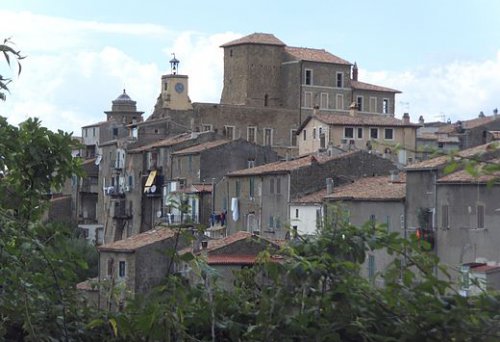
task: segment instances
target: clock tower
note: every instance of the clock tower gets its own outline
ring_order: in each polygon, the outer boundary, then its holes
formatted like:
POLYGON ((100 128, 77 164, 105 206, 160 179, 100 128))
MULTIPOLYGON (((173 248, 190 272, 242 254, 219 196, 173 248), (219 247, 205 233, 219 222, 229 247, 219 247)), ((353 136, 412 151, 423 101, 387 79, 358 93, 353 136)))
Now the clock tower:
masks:
POLYGON ((171 70, 170 74, 162 76, 161 87, 162 107, 165 108, 175 110, 192 110, 192 105, 188 95, 188 75, 178 75, 179 60, 175 58, 175 53, 170 61, 171 70))

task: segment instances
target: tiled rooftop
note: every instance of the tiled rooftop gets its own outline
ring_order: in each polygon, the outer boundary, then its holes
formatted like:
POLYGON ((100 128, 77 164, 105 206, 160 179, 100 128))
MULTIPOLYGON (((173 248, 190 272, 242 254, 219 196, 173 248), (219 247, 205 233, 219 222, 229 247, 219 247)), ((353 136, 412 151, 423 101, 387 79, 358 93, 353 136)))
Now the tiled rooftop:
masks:
POLYGON ((323 49, 318 49, 295 47, 286 47, 285 50, 287 52, 291 55, 298 60, 299 60, 328 63, 340 64, 347 65, 351 65, 351 63, 339 57, 334 55, 323 49))
MULTIPOLYGON (((462 127, 465 129, 470 129, 486 124, 490 123, 498 119, 500 119, 500 116, 494 117, 496 116, 487 116, 480 118, 476 118, 469 120, 462 121, 462 127)), ((458 130, 459 124, 457 123, 453 123, 455 124, 443 126, 439 128, 439 133, 454 133, 458 130)))
MULTIPOLYGON (((451 156, 444 155, 438 157, 427 160, 409 165, 404 169, 409 170, 433 169, 441 167, 450 162, 451 156)), ((487 152, 497 150, 500 146, 496 143, 489 143, 487 144, 481 145, 458 152, 457 155, 458 157, 469 158, 482 155, 487 152)))
POLYGON ((364 126, 374 126, 397 127, 406 127, 411 126, 418 127, 418 124, 410 123, 404 123, 403 120, 395 118, 391 116, 369 114, 365 114, 357 113, 354 116, 342 114, 329 114, 319 113, 312 117, 332 126, 333 125, 341 125, 364 126))
MULTIPOLYGON (((438 183, 450 183, 471 184, 486 183, 493 180, 500 180, 500 172, 496 172, 491 174, 485 174, 478 176, 471 175, 470 173, 465 170, 460 170, 444 176, 438 179, 438 183)), ((488 162, 498 164, 500 163, 500 159, 493 159, 488 162)), ((481 162, 480 166, 484 166, 485 164, 481 162)))
POLYGON ((248 35, 221 45, 221 47, 227 47, 246 44, 260 44, 269 45, 286 46, 283 42, 277 38, 273 34, 263 33, 254 33, 249 35, 248 35))
POLYGON ((284 173, 304 167, 312 165, 314 163, 323 163, 331 160, 344 158, 356 153, 360 153, 360 151, 352 151, 331 157, 321 156, 317 156, 309 155, 292 160, 288 161, 280 161, 267 164, 251 168, 239 170, 228 174, 228 176, 239 176, 256 175, 265 174, 280 173, 284 173))
POLYGON ((325 196, 325 199, 332 200, 370 201, 399 201, 404 200, 406 193, 406 178, 404 173, 400 173, 398 181, 391 182, 390 176, 367 177, 359 179, 350 184, 334 187, 333 193, 325 196))
POLYGON ((291 202, 294 203, 303 204, 314 203, 322 203, 323 198, 326 196, 326 188, 315 192, 314 192, 296 199, 291 202))
POLYGON ((163 228, 159 229, 155 229, 144 232, 130 237, 126 239, 113 242, 98 247, 99 251, 104 252, 127 252, 131 253, 138 249, 151 244, 168 239, 174 237, 176 233, 172 230, 168 228, 163 228))
POLYGON ((192 184, 192 190, 197 193, 206 192, 212 192, 212 184, 192 184))
POLYGON ((181 155, 196 154, 206 150, 220 146, 232 142, 229 140, 215 140, 217 141, 212 141, 206 142, 189 147, 172 153, 172 155, 181 155))
POLYGON ((155 148, 173 146, 180 143, 193 139, 193 137, 191 133, 183 133, 178 135, 164 139, 145 145, 136 148, 129 151, 127 152, 130 153, 138 153, 150 150, 155 148))
POLYGON ((351 87, 355 89, 371 91, 389 92, 396 93, 401 93, 401 91, 394 89, 379 86, 366 83, 358 81, 351 80, 351 87))

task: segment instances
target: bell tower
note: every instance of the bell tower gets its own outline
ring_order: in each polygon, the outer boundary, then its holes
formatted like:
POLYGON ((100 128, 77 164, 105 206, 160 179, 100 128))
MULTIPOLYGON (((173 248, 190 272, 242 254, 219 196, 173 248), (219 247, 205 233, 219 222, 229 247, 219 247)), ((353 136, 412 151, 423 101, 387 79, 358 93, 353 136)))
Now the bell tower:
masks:
POLYGON ((161 83, 161 87, 162 107, 165 108, 175 110, 188 110, 192 109, 192 105, 188 95, 188 76, 178 74, 180 61, 176 58, 173 52, 173 57, 170 61, 170 74, 162 76, 161 83))

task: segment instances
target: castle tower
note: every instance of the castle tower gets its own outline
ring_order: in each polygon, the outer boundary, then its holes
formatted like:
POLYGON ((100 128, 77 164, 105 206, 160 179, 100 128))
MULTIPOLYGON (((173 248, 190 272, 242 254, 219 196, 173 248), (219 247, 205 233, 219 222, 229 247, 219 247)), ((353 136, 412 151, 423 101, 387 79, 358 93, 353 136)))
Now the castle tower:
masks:
POLYGON ((107 121, 113 121, 125 124, 129 124, 142 121, 142 116, 143 112, 137 111, 136 101, 133 101, 124 89, 122 94, 112 101, 112 106, 111 111, 104 111, 107 116, 107 121))
POLYGON ((162 76, 161 83, 161 95, 163 103, 162 107, 167 109, 176 110, 188 110, 192 109, 192 105, 188 95, 188 75, 178 75, 179 60, 175 58, 175 53, 174 57, 170 60, 171 70, 170 74, 162 76))
POLYGON ((221 46, 224 50, 224 84, 221 99, 221 104, 245 105, 259 107, 276 107, 281 105, 280 90, 280 71, 285 45, 283 42, 271 34, 259 33, 255 33, 227 43, 221 46))

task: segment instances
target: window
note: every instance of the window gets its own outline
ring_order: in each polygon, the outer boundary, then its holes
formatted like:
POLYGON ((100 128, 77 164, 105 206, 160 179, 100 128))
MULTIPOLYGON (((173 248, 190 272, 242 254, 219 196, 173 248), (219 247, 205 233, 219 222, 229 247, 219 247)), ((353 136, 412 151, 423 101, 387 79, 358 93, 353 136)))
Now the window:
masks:
POLYGON ((108 276, 112 276, 113 274, 114 261, 113 258, 109 258, 108 260, 107 267, 107 272, 108 276))
POLYGON ((290 132, 290 146, 297 146, 297 134, 296 136, 297 131, 296 129, 292 129, 290 132))
POLYGON ((448 205, 442 205, 442 228, 444 229, 448 229, 449 227, 449 222, 448 205))
POLYGON ((358 127, 357 130, 357 138, 359 139, 363 139, 363 129, 362 127, 358 127))
POLYGON ((369 111, 374 113, 375 112, 377 111, 377 98, 375 97, 370 97, 369 107, 369 111))
POLYGON ((264 131, 264 145, 267 146, 272 146, 273 140, 273 129, 271 128, 265 128, 264 131))
POLYGON ((321 93, 320 96, 320 108, 323 109, 328 109, 328 93, 321 93))
POLYGON ((378 128, 370 128, 370 138, 373 139, 378 139, 378 128))
POLYGON ((307 134, 305 128, 303 131, 303 140, 305 141, 307 138, 307 134))
POLYGON ((340 110, 344 109, 344 98, 343 94, 337 94, 336 97, 336 109, 340 110))
POLYGON ((387 140, 393 140, 394 138, 394 133, 392 128, 385 128, 384 131, 384 139, 387 140))
POLYGON ((373 213, 372 215, 371 213, 369 221, 372 228, 375 229, 376 225, 376 217, 373 213))
POLYGON ((326 148, 326 137, 325 133, 322 133, 320 128, 320 136, 319 134, 320 142, 320 148, 326 148))
POLYGON ((227 139, 233 140, 234 138, 234 126, 224 126, 225 135, 227 139))
POLYGON ((316 129, 314 126, 313 131, 313 138, 312 136, 313 140, 316 139, 316 129))
POLYGON ((265 94, 264 99, 264 106, 267 107, 268 105, 268 94, 265 94))
POLYGON ((84 136, 87 137, 88 137, 88 129, 84 129, 84 136))
POLYGON ((188 158, 188 167, 189 173, 192 173, 193 169, 192 171, 192 155, 189 155, 188 158))
POLYGON ((274 178, 270 178, 270 189, 269 187, 270 194, 274 194, 274 178))
POLYGON ((276 194, 281 194, 281 180, 280 178, 276 178, 276 194))
POLYGON ((251 177, 249 179, 249 197, 252 198, 254 197, 254 179, 255 178, 251 177))
POLYGON ((118 128, 113 128, 112 130, 112 134, 115 138, 118 134, 118 128))
POLYGON ((312 92, 305 92, 305 95, 304 108, 312 108, 312 92))
POLYGON ((202 131, 206 132, 207 131, 212 131, 212 125, 210 124, 204 124, 202 127, 202 131))
POLYGON ((240 182, 238 179, 235 183, 235 197, 239 197, 240 195, 240 182))
POLYGON ((312 85, 313 81, 313 71, 310 69, 305 69, 305 84, 308 85, 312 85))
POLYGON ((134 185, 134 176, 132 175, 128 175, 128 186, 132 189, 134 185))
POLYGON ((295 209, 295 218, 299 218, 299 209, 295 209))
POLYGON ((274 220, 273 216, 269 216, 269 229, 273 230, 272 229, 274 226, 274 220))
POLYGON ((96 129, 97 128, 93 127, 93 137, 97 136, 96 135, 96 129))
POLYGON ((247 130, 247 140, 252 143, 256 143, 256 136, 257 128, 255 127, 248 127, 247 130))
POLYGON ((336 75, 336 87, 339 88, 343 88, 343 73, 341 72, 337 72, 336 75))
POLYGON ((255 160, 253 159, 248 159, 247 162, 247 168, 254 168, 255 166, 255 160))
POLYGON ((376 273, 375 266, 375 256, 373 255, 369 255, 368 258, 368 275, 369 279, 373 279, 375 276, 375 271, 376 273))
POLYGON ((125 261, 120 261, 119 264, 119 277, 123 278, 124 277, 125 277, 126 268, 126 264, 125 261))
POLYGON ((478 229, 485 228, 484 219, 485 212, 485 208, 484 205, 477 205, 477 227, 478 229))
POLYGON ((356 100, 357 108, 359 111, 363 111, 363 97, 361 96, 357 96, 356 100))
POLYGON ((387 114, 389 113, 389 99, 384 98, 383 100, 382 107, 382 113, 387 114))
POLYGON ((345 127, 344 130, 344 138, 350 138, 350 139, 354 138, 354 128, 352 127, 345 127))

